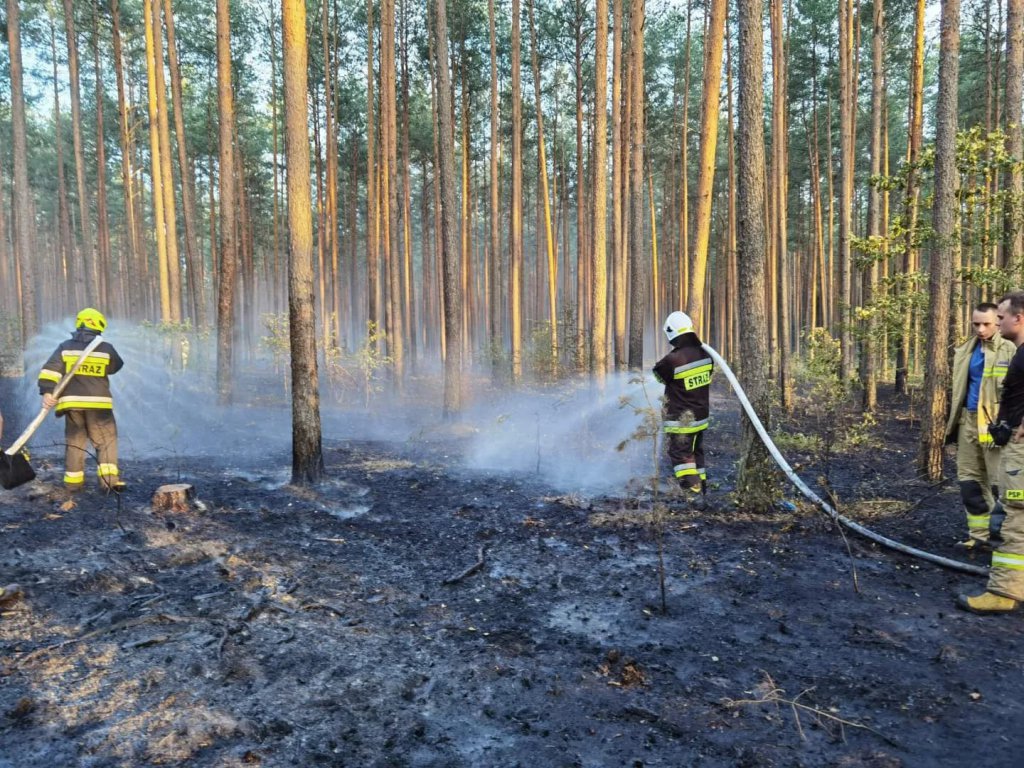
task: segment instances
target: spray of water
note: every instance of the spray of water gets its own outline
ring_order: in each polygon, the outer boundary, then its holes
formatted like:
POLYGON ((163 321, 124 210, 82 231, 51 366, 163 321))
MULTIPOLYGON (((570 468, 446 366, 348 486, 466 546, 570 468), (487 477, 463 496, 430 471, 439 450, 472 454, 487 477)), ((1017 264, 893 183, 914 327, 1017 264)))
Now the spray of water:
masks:
MULTIPOLYGON (((219 406, 215 378, 216 353, 212 336, 183 335, 113 320, 105 336, 125 360, 125 367, 111 378, 122 460, 165 459, 170 467, 185 467, 196 460, 234 469, 235 473, 253 472, 276 485, 287 481, 290 466, 291 414, 285 389, 288 372, 276 368, 272 353, 261 349, 239 360, 235 404, 219 406)), ((464 413, 463 422, 474 430, 464 454, 465 465, 475 470, 533 474, 560 491, 588 494, 620 491, 630 479, 651 474, 651 443, 630 440, 643 418, 634 407, 658 406, 660 387, 648 378, 645 384, 625 373, 609 377, 602 389, 589 382, 567 384, 556 389, 523 391, 480 399, 464 413)), ((410 444, 440 424, 440 405, 394 401, 385 390, 377 394, 372 411, 364 411, 359 393, 336 399, 322 382, 322 419, 325 444, 340 440, 375 440, 410 444)), ((59 343, 69 337, 72 322, 51 324, 31 340, 25 354, 25 373, 14 408, 28 417, 42 406, 35 379, 39 369, 59 343)), ((49 417, 30 442, 32 453, 60 461, 63 454, 63 420, 49 417)))

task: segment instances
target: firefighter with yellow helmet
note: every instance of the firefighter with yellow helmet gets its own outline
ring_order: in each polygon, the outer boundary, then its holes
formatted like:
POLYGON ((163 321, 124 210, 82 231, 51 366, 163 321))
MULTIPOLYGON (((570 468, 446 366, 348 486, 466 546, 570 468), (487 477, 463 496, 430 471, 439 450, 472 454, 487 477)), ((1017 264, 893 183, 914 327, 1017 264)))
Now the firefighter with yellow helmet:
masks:
POLYGON ((118 491, 125 489, 118 469, 118 438, 109 378, 123 367, 123 360, 112 345, 104 340, 89 354, 58 398, 51 394, 64 375, 74 367, 82 353, 98 334, 102 334, 107 324, 104 315, 94 308, 85 308, 77 314, 73 336, 60 344, 44 365, 38 377, 38 383, 44 406, 56 409, 56 416, 65 418, 65 487, 72 491, 83 489, 85 478, 85 460, 90 443, 95 447, 98 457, 98 475, 102 489, 118 491))
POLYGON ((666 319, 662 329, 673 349, 655 365, 653 372, 658 381, 665 385, 665 399, 663 409, 663 430, 666 436, 668 457, 671 461, 675 478, 693 506, 703 508, 706 490, 706 468, 703 441, 709 422, 709 396, 713 365, 695 332, 691 318, 684 312, 674 311, 666 319))

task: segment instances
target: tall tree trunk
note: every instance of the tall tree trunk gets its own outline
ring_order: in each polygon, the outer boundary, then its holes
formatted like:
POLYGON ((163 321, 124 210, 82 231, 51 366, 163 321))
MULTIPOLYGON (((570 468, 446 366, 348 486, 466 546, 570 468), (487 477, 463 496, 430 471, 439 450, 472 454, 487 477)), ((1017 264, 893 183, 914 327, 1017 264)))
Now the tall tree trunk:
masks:
POLYGON ((307 94, 307 52, 305 3, 301 0, 282 0, 283 72, 285 107, 285 123, 289 256, 289 323, 291 362, 292 420, 292 482, 298 484, 314 483, 322 477, 324 470, 322 446, 313 292, 312 239, 307 94))
POLYGON ((53 81, 55 150, 57 169, 57 205, 58 241, 56 274, 60 283, 67 287, 64 300, 78 307, 84 306, 85 294, 82 276, 82 265, 78 263, 70 218, 69 206, 66 189, 63 131, 60 96, 60 83, 58 75, 55 20, 51 14, 50 37, 53 81))
POLYGON ((163 179, 163 168, 159 130, 159 111, 157 69, 162 66, 156 55, 155 37, 158 29, 154 24, 155 15, 152 10, 157 0, 143 0, 143 7, 146 42, 147 68, 147 86, 152 190, 153 222, 156 247, 160 302, 160 313, 161 323, 173 322, 173 308, 167 251, 167 233, 164 188, 171 181, 163 179))
POLYGON ((854 70, 854 17, 852 0, 840 0, 839 23, 840 148, 839 233, 839 260, 841 319, 840 326, 841 358, 841 375, 844 382, 848 381, 854 371, 854 342, 851 323, 853 298, 852 281, 852 259, 851 255, 855 136, 854 131, 855 107, 853 91, 856 74, 854 70))
POLYGON ((488 20, 490 51, 490 146, 489 157, 490 253, 491 273, 489 303, 489 337, 492 347, 489 352, 492 366, 492 378, 496 381, 501 377, 498 352, 501 336, 501 312, 500 308, 501 284, 500 276, 501 272, 500 199, 499 156, 499 104, 496 31, 495 16, 495 0, 488 0, 488 20))
POLYGON ((400 273, 399 269, 397 155, 396 129, 395 30, 395 11, 394 0, 383 0, 381 6, 381 154, 383 167, 381 173, 381 188, 383 244, 387 266, 387 300, 385 306, 385 328, 393 372, 393 384, 400 389, 404 378, 404 358, 402 326, 400 273))
POLYGON ((608 315, 607 206, 607 55, 608 29, 608 0, 596 0, 595 78, 593 176, 593 253, 590 336, 591 344, 591 371, 603 385, 608 367, 608 348, 607 331, 608 315))
POLYGON ((691 318, 703 334, 709 326, 704 320, 703 296, 706 280, 716 148, 717 144, 723 49, 727 0, 713 0, 709 9, 708 28, 705 39, 704 62, 704 80, 701 117, 700 152, 692 236, 689 247, 691 268, 687 297, 687 308, 691 318))
POLYGON ((779 357, 778 382, 783 410, 788 413, 792 410, 794 397, 791 364, 792 349, 790 327, 792 273, 788 265, 788 231, 787 227, 788 205, 788 170, 787 166, 788 142, 786 43, 781 0, 770 0, 773 84, 772 107, 772 171, 775 220, 772 229, 774 240, 774 261, 777 266, 778 311, 779 357))
POLYGON ((523 158, 522 135, 523 130, 521 80, 521 15, 520 0, 512 0, 511 51, 512 70, 511 74, 512 132, 511 162, 512 178, 511 190, 509 287, 510 293, 512 375, 514 384, 522 378, 523 309, 522 305, 523 289, 522 285, 523 263, 523 183, 522 176, 523 158))
POLYGON ((85 176, 85 161, 81 134, 83 122, 81 111, 81 100, 78 53, 73 8, 73 0, 63 0, 64 19, 67 40, 72 116, 72 133, 76 166, 76 174, 79 209, 79 226, 81 231, 84 266, 82 273, 84 279, 85 301, 90 305, 95 304, 98 297, 94 243, 91 228, 91 199, 85 176))
POLYGON ((368 322, 376 328, 380 325, 379 288, 379 243, 377 237, 379 213, 379 195, 376 185, 377 174, 376 161, 375 111, 376 105, 374 94, 374 34, 375 28, 373 0, 367 0, 367 109, 366 113, 367 135, 367 268, 368 290, 368 322))
MULTIPOLYGON (((583 114, 584 109, 582 51, 585 16, 582 0, 574 0, 574 73, 576 104, 576 297, 574 355, 577 370, 582 371, 586 369, 585 328, 586 320, 585 295, 587 271, 584 266, 591 260, 585 246, 586 173, 584 169, 583 114)), ((563 186, 568 194, 567 185, 563 186)), ((564 251, 568 255, 568 246, 564 251)))
MULTIPOLYGON (((871 159, 871 177, 878 178, 882 171, 882 130, 884 107, 884 59, 884 0, 873 0, 872 71, 872 122, 870 151, 871 159)), ((869 310, 864 330, 863 356, 861 362, 861 378, 863 393, 863 408, 869 412, 874 411, 877 405, 876 342, 877 324, 869 310)), ((869 238, 880 238, 885 234, 882 228, 881 191, 875 183, 868 189, 867 232, 869 238)), ((879 261, 873 258, 865 272, 863 304, 868 307, 873 302, 879 271, 879 261)))
POLYGON ((1020 164, 1024 159, 1024 131, 1021 124, 1024 107, 1024 0, 1007 0, 1007 30, 1005 79, 1006 151, 1016 163, 1007 172, 1006 184, 1007 202, 1004 214, 1003 262, 1005 267, 1010 268, 1019 280, 1024 273, 1024 173, 1020 164))
MULTIPOLYGON (((121 176, 126 220, 124 238, 128 246, 127 256, 122 251, 122 259, 126 259, 128 268, 126 276, 130 283, 135 277, 136 267, 141 249, 136 218, 136 203, 134 191, 134 174, 132 165, 133 145, 129 124, 129 107, 126 96, 123 67, 123 57, 120 25, 119 0, 111 0, 112 36, 114 65, 116 77, 118 97, 121 165, 121 176)), ((138 291, 129 291, 129 310, 131 316, 137 317, 144 311, 141 305, 138 291)))
POLYGON ((234 309, 237 266, 235 211, 235 178, 234 111, 232 83, 231 41, 229 7, 229 0, 217 0, 216 13, 218 89, 219 143, 220 238, 219 250, 220 258, 217 330, 217 379, 220 404, 230 404, 233 394, 234 309))
POLYGON ((645 0, 632 0, 630 19, 631 41, 631 87, 633 98, 631 109, 630 132, 631 181, 630 186, 630 291, 630 321, 628 366, 630 370, 639 370, 643 364, 643 341, 647 302, 648 273, 644 245, 643 167, 644 163, 645 102, 644 73, 645 60, 644 51, 645 0))
POLYGON ((182 292, 179 254, 177 244, 177 219, 171 156, 169 122, 166 98, 166 86, 164 74, 162 19, 162 12, 160 0, 152 0, 151 6, 154 41, 155 75, 159 141, 162 184, 154 193, 163 195, 164 225, 165 225, 171 317, 172 322, 178 323, 182 320, 181 301, 182 292))
POLYGON ((538 170, 542 200, 543 222, 545 233, 545 248, 547 260, 548 296, 548 308, 550 319, 550 333, 551 355, 553 360, 558 361, 557 268, 556 244, 553 229, 544 129, 539 58, 533 0, 527 0, 531 42, 531 60, 533 72, 538 136, 538 170))
MULTIPOLYGON (((767 328, 764 287, 767 244, 765 226, 765 164, 763 110, 763 10, 761 0, 745 0, 739 4, 739 85, 737 147, 738 151, 738 250, 739 284, 738 306, 742 308, 745 325, 740 336, 741 382, 755 410, 766 424, 770 424, 771 406, 767 328)), ((768 509, 772 500, 774 484, 767 453, 749 420, 744 419, 737 484, 737 490, 744 507, 750 509, 768 509)))
MULTIPOLYGON (((911 68, 908 114, 907 180, 904 203, 905 231, 902 272, 908 275, 915 270, 915 257, 919 191, 917 181, 917 170, 923 137, 924 28, 925 0, 917 0, 915 15, 915 40, 911 68)), ((904 315, 903 332, 897 355, 895 378, 895 389, 897 393, 906 394, 910 359, 911 337, 911 314, 909 308, 904 315)), ((916 287, 911 282, 904 290, 914 291, 916 287)))
POLYGON ((99 5, 98 0, 93 4, 93 17, 92 40, 96 104, 97 230, 97 250, 98 300, 103 307, 112 307, 112 298, 110 288, 112 282, 110 237, 106 193, 106 156, 104 114, 103 103, 104 98, 103 77, 100 61, 99 48, 99 5))
POLYGON ((452 109, 452 91, 449 67, 447 21, 445 0, 435 0, 433 8, 435 69, 438 99, 436 109, 439 119, 439 177, 441 192, 443 283, 445 313, 444 320, 447 352, 444 365, 444 415, 451 419, 462 409, 462 300, 459 283, 459 250, 456 241, 457 212, 452 109))
POLYGON ((939 86, 936 110, 935 194, 932 223, 934 232, 930 257, 928 337, 924 408, 919 459, 920 470, 933 482, 942 477, 943 442, 948 404, 949 376, 949 330, 953 251, 959 247, 957 187, 959 180, 956 162, 956 145, 959 61, 959 0, 943 0, 942 7, 939 64, 939 86))
POLYGON ((679 307, 688 308, 689 282, 692 271, 690 265, 692 254, 689 248, 689 174, 688 170, 689 130, 689 104, 691 77, 691 40, 692 0, 687 0, 683 86, 680 145, 679 201, 678 274, 679 281, 677 302, 679 307))
POLYGON ((618 371, 626 367, 626 310, 625 289, 622 278, 625 248, 624 225, 622 210, 623 160, 625 153, 623 130, 623 97, 622 88, 624 23, 623 0, 613 0, 612 117, 612 195, 611 200, 613 209, 612 238, 613 350, 615 367, 618 371))
MULTIPOLYGON (((194 174, 188 158, 185 132, 183 96, 172 5, 172 0, 164 0, 174 119, 185 234, 187 282, 196 324, 200 328, 205 328, 208 322, 206 317, 202 257, 198 247, 194 200, 195 188, 194 174)), ((276 119, 274 126, 276 142, 276 119)), ((274 168, 276 183, 276 162, 274 168)))

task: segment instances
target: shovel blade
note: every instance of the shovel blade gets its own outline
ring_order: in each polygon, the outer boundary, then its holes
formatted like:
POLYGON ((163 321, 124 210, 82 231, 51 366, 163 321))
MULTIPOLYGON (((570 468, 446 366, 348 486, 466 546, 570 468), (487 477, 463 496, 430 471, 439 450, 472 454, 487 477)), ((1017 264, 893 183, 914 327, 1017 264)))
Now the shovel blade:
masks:
POLYGON ((5 452, 0 452, 0 486, 7 490, 13 489, 34 479, 36 475, 25 455, 21 452, 10 455, 5 452))

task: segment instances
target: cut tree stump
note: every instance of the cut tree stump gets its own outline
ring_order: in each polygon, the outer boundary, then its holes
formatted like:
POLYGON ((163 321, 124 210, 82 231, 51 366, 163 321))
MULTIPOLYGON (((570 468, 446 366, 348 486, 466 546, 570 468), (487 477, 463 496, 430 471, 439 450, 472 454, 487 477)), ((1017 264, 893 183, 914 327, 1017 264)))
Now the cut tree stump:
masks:
POLYGON ((152 500, 152 506, 155 511, 188 512, 193 508, 193 501, 195 497, 194 487, 189 484, 169 484, 161 486, 154 493, 152 500))

